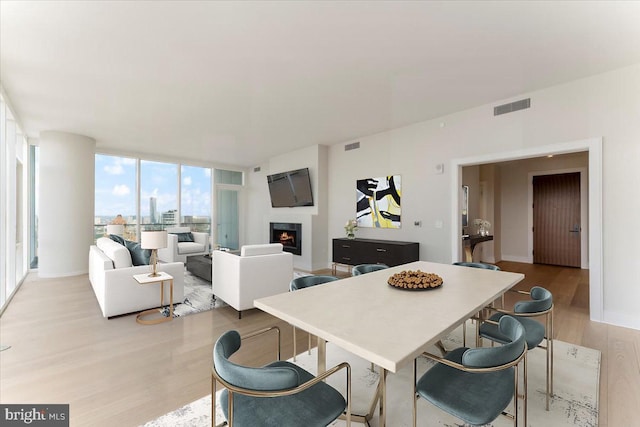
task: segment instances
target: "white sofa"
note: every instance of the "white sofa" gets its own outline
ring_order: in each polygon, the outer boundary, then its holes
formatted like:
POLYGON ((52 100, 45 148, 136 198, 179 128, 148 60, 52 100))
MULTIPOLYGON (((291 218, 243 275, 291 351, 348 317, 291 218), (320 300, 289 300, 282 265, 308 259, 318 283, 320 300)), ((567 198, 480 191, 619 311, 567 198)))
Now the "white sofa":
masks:
POLYGON ((213 254, 213 279, 212 284, 215 297, 219 298, 238 311, 239 318, 241 318, 242 310, 253 309, 253 300, 289 291, 289 285, 293 277, 293 257, 291 253, 283 252, 281 244, 250 245, 242 246, 240 256, 228 252, 215 250, 213 254))
POLYGON ((186 257, 194 255, 205 255, 209 254, 209 234, 202 232, 192 232, 189 227, 174 227, 166 229, 168 236, 168 248, 158 249, 158 258, 165 262, 179 262, 186 263, 186 257), (179 242, 177 233, 192 233, 194 242, 179 242))
MULTIPOLYGON (((136 312, 160 306, 160 284, 141 285, 136 282, 132 275, 152 272, 150 265, 133 266, 129 249, 107 237, 102 237, 97 240, 96 245, 91 245, 89 253, 89 278, 101 309, 103 316, 108 318, 114 316, 136 312)), ((174 263, 158 263, 158 271, 163 271, 174 277, 173 304, 184 301, 184 265, 179 262, 174 263)), ((165 303, 168 304, 170 287, 169 283, 165 281, 165 303)))

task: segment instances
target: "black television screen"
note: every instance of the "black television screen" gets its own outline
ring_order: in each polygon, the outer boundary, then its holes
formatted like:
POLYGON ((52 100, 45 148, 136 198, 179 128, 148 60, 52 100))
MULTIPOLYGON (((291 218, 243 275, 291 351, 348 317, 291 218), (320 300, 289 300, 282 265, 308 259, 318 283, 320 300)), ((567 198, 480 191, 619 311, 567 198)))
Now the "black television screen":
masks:
POLYGON ((301 169, 279 173, 267 176, 268 184, 272 207, 286 207, 313 206, 313 198, 308 167, 301 169))

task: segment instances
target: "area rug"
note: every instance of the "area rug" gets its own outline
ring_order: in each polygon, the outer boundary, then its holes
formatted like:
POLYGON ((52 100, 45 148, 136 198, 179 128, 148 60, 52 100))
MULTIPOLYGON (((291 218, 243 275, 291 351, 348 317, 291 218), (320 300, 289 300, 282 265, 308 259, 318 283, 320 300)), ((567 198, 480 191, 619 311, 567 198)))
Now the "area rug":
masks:
MULTIPOLYGON (((545 351, 541 349, 531 350, 528 354, 528 427, 558 427, 569 426, 596 427, 598 423, 598 405, 600 366, 600 351, 555 340, 554 345, 554 392, 549 411, 545 411, 545 351)), ((371 371, 369 362, 351 355, 338 347, 327 343, 327 367, 346 360, 352 365, 352 402, 354 415, 367 413, 378 381, 378 373, 371 371)), ((397 373, 387 375, 387 425, 394 427, 403 427, 412 425, 412 379, 411 366, 406 366, 397 373)), ((143 427, 167 427, 171 426, 196 427, 211 425, 211 396, 209 395, 148 423, 143 427)), ((418 400, 418 420, 420 426, 462 426, 461 421, 445 413, 423 400, 418 400)), ((315 373, 316 356, 314 348, 310 356, 305 352, 298 356, 296 363, 315 373)), ((461 327, 444 340, 445 348, 452 349, 461 346, 461 327)), ((344 393, 344 375, 329 379, 329 383, 344 393)), ((500 417, 488 426, 494 427, 513 426, 512 421, 504 417, 500 417)), ((432 364, 424 358, 419 358, 418 375, 424 373, 432 364)), ((370 427, 378 427, 377 412, 369 422, 370 427)), ((224 419, 218 403, 216 410, 218 424, 224 419)), ((334 427, 342 427, 346 423, 339 419, 330 425, 334 427)), ((474 326, 466 328, 473 333, 474 326)), ((353 421, 352 425, 363 425, 353 421)), ((256 419, 256 427, 261 424, 256 419)))
MULTIPOLYGON (((222 300, 218 299, 214 300, 213 295, 212 283, 205 280, 194 275, 185 269, 184 280, 184 298, 182 302, 174 304, 174 318, 202 312, 227 305, 222 300)), ((309 275, 306 273, 294 271, 293 278, 309 275)), ((165 307, 162 311, 163 317, 169 317, 169 307, 165 307)))
MULTIPOLYGON (((174 304, 174 308, 173 317, 175 318, 210 310, 216 307, 216 302, 213 298, 212 284, 209 282, 194 275, 190 272, 185 270, 184 279, 184 298, 182 302, 174 304)), ((162 313, 165 317, 169 317, 169 307, 165 307, 162 313)))

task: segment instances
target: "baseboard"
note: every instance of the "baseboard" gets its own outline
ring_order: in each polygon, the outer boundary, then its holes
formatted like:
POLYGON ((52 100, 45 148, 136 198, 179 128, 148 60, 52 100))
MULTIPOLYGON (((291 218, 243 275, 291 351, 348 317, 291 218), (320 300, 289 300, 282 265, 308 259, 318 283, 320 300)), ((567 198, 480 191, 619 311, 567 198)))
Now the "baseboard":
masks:
POLYGON ((604 323, 612 325, 617 326, 634 329, 636 330, 640 330, 640 318, 636 315, 627 315, 613 312, 609 311, 604 311, 604 323))
POLYGON ((531 258, 527 257, 515 256, 507 255, 503 255, 502 257, 502 261, 506 261, 522 263, 532 264, 533 262, 531 258))
POLYGON ((42 274, 42 270, 38 270, 38 277, 41 278, 58 278, 76 276, 84 275, 88 274, 88 268, 87 270, 83 270, 71 272, 67 272, 59 274, 42 274))

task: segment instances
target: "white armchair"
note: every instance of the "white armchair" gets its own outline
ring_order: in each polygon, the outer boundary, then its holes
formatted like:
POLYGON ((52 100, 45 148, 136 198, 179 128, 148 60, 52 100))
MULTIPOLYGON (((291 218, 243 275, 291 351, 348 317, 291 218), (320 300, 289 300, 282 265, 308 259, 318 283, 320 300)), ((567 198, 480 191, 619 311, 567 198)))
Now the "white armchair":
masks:
POLYGON ((189 227, 175 227, 166 229, 168 236, 168 248, 158 249, 158 257, 161 261, 168 262, 179 262, 186 263, 186 257, 194 255, 204 255, 209 253, 209 234, 202 232, 192 232, 189 227), (179 234, 190 233, 194 241, 179 241, 179 234))
POLYGON ((213 277, 212 286, 215 297, 219 298, 238 311, 239 319, 243 311, 254 307, 253 302, 256 299, 287 292, 289 291, 289 284, 293 277, 293 257, 291 253, 282 251, 283 245, 278 243, 275 244, 251 245, 242 246, 240 256, 224 251, 213 251, 213 277))

